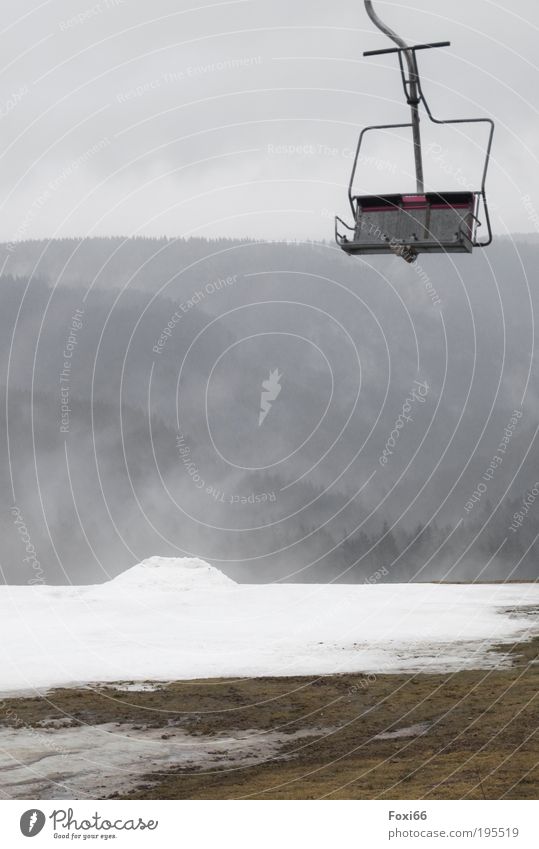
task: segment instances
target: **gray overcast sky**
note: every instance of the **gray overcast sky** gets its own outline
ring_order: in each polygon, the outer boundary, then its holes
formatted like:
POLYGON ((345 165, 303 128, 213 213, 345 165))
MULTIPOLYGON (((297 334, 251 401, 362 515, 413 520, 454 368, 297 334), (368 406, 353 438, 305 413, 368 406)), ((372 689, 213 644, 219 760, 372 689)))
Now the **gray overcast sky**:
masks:
MULTIPOLYGON (((0 234, 1 240, 64 235, 138 234, 252 236, 262 238, 332 238, 332 213, 346 213, 345 195, 352 154, 360 128, 368 123, 407 120, 395 57, 362 59, 362 50, 391 46, 369 21, 361 0, 341 0, 339 4, 309 0, 241 0, 237 2, 110 0, 48 0, 44 2, 4 0, 1 36, 0 115, 2 207, 0 234)), ((533 231, 533 209, 539 209, 538 146, 539 75, 537 65, 539 7, 531 0, 515 0, 510 5, 488 0, 426 0, 383 2, 374 2, 380 16, 411 41, 452 40, 451 48, 420 55, 425 90, 435 114, 441 117, 493 116, 498 123, 489 189, 496 231, 533 231)), ((433 129, 424 125, 428 185, 436 190, 478 185, 484 133, 433 129)), ((360 181, 366 191, 413 189, 410 146, 401 135, 377 137, 366 149, 360 181)))

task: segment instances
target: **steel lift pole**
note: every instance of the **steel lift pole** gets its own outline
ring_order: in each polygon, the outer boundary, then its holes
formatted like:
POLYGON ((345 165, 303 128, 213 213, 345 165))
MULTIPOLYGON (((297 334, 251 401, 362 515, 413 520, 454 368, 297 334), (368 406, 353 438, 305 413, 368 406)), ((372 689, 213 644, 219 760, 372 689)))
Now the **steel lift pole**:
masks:
POLYGON ((411 119, 413 138, 417 193, 421 195, 424 191, 424 176, 422 152, 419 107, 421 99, 418 68, 414 50, 410 49, 406 42, 379 18, 373 7, 371 0, 365 0, 366 11, 374 24, 402 50, 408 67, 408 78, 405 82, 405 88, 407 96, 407 101, 411 109, 411 119))

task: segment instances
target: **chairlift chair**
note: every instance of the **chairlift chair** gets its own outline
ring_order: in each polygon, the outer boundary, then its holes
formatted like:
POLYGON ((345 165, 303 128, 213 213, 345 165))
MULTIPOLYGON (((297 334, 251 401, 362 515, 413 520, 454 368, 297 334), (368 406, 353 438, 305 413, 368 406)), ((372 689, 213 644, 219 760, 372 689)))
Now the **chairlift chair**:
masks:
POLYGON ((419 253, 471 253, 474 247, 484 248, 492 243, 492 232, 485 188, 494 134, 494 122, 488 118, 440 120, 434 117, 423 94, 417 60, 417 51, 450 46, 450 42, 409 45, 380 20, 373 8, 371 0, 364 0, 367 13, 376 26, 397 44, 396 48, 366 51, 364 57, 397 53, 406 101, 411 109, 411 122, 366 127, 360 134, 349 184, 348 196, 354 222, 351 226, 337 216, 335 222, 335 236, 337 244, 349 255, 390 254, 401 256, 408 262, 414 262, 419 253), (422 103, 431 122, 440 125, 484 123, 490 127, 482 176, 481 188, 475 191, 425 191, 419 109, 422 103), (396 194, 364 195, 356 193, 355 186, 360 154, 364 138, 368 132, 412 128, 416 181, 416 192, 412 194, 396 194), (482 208, 488 236, 485 241, 478 240, 479 216, 482 208))

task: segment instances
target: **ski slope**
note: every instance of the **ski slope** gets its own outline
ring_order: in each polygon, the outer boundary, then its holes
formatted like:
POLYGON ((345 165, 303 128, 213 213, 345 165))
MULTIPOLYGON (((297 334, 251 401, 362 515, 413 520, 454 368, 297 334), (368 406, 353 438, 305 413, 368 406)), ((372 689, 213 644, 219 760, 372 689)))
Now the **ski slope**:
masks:
POLYGON ((494 645, 525 639, 538 633, 539 584, 481 585, 239 585, 202 560, 153 557, 101 585, 81 587, 0 586, 0 690, 2 694, 87 683, 161 681, 215 677, 320 675, 356 672, 383 674, 410 671, 434 672, 497 666, 505 662, 503 653, 492 650, 494 645))

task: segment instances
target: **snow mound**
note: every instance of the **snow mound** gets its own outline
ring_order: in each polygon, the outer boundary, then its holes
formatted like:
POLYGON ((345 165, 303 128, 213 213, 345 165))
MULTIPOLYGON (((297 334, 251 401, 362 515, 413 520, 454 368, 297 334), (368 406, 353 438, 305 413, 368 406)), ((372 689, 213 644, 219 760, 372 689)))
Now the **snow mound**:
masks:
POLYGON ((203 590, 220 589, 226 586, 236 586, 236 583, 222 572, 201 559, 197 558, 170 558, 154 556, 127 570, 106 584, 110 588, 118 586, 128 589, 134 588, 146 590, 163 590, 168 591, 203 590))

